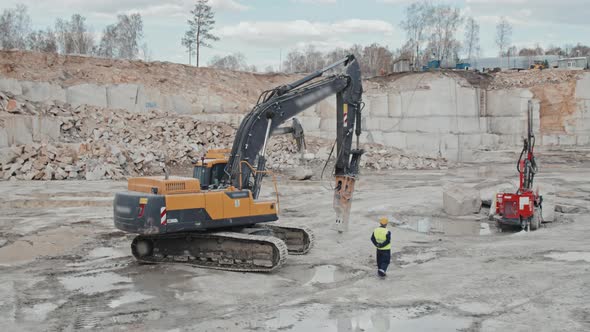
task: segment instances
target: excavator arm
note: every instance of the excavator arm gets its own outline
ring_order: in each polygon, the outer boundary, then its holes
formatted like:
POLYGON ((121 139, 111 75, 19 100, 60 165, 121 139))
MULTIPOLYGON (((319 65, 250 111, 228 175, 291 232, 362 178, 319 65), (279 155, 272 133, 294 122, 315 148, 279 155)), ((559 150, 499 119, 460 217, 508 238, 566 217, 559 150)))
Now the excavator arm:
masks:
POLYGON ((282 123, 332 95, 336 95, 337 104, 336 111, 336 162, 334 172, 336 183, 334 198, 334 206, 337 216, 336 222, 342 232, 347 227, 350 205, 362 150, 358 148, 358 138, 361 132, 362 87, 360 67, 354 56, 350 55, 295 82, 266 91, 261 96, 257 104, 241 123, 236 135, 225 171, 226 175, 225 182, 237 188, 251 190, 254 198, 258 198, 266 165, 266 148, 269 137, 282 123), (345 73, 333 75, 317 80, 330 70, 341 65, 346 67, 345 73), (356 149, 352 148, 353 138, 356 134, 356 149))

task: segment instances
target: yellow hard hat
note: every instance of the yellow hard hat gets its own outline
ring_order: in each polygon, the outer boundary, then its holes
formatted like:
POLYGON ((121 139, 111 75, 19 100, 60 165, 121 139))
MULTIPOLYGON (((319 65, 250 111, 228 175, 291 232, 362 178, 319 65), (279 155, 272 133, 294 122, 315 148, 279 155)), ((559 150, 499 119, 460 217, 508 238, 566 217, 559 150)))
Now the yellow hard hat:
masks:
POLYGON ((382 225, 387 225, 388 223, 389 222, 387 217, 382 217, 379 219, 379 223, 382 225))

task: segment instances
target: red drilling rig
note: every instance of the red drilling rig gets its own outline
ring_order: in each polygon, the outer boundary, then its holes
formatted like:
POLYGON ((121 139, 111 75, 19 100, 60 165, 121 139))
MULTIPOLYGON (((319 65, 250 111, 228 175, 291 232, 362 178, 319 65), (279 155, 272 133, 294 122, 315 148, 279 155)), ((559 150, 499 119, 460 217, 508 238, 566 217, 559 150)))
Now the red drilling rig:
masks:
POLYGON ((504 226, 520 226, 528 231, 540 228, 542 220, 542 198, 537 191, 533 192, 533 183, 534 177, 538 170, 534 156, 535 137, 533 133, 533 113, 532 101, 528 100, 527 121, 528 133, 526 138, 524 138, 524 146, 519 158, 517 165, 520 181, 519 188, 516 193, 498 193, 496 197, 496 219, 500 228, 504 226))

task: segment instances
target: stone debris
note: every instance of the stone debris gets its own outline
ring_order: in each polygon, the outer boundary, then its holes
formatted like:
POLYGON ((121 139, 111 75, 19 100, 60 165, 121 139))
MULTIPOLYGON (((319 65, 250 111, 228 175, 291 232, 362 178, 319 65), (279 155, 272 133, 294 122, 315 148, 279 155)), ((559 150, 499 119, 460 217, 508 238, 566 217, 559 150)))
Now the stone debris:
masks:
POLYGON ((489 89, 527 88, 550 84, 557 84, 571 82, 575 81, 580 73, 579 71, 552 69, 545 70, 532 70, 510 71, 504 71, 493 74, 493 78, 489 85, 489 89))
POLYGON ((290 179, 297 180, 308 180, 312 178, 313 176, 313 170, 307 167, 302 166, 300 167, 295 168, 290 172, 290 179))
POLYGON ((477 213, 480 211, 482 203, 479 192, 477 189, 460 186, 452 186, 444 189, 443 196, 443 204, 444 210, 448 215, 459 216, 477 213))
MULTIPOLYGON (((0 116, 34 116, 57 119, 61 122, 59 139, 55 142, 43 141, 0 149, 0 178, 7 180, 54 180, 77 179, 95 180, 106 179, 121 179, 131 176, 162 174, 164 166, 177 166, 190 167, 193 162, 200 159, 207 149, 231 148, 236 128, 226 123, 211 123, 199 121, 198 116, 190 116, 154 110, 146 112, 133 112, 83 105, 75 106, 59 102, 45 103, 16 99, 8 93, 0 93, 0 116), (13 106, 9 112, 7 107, 9 103, 13 106)), ((269 144, 268 167, 274 171, 304 168, 301 165, 319 166, 326 160, 332 141, 311 137, 307 137, 307 151, 302 158, 293 139, 289 135, 273 137, 269 144)), ((362 167, 379 170, 396 168, 413 169, 446 167, 446 160, 403 155, 394 149, 368 145, 362 160, 362 167)), ((304 174, 295 177, 306 179, 311 176, 307 170, 304 174)))

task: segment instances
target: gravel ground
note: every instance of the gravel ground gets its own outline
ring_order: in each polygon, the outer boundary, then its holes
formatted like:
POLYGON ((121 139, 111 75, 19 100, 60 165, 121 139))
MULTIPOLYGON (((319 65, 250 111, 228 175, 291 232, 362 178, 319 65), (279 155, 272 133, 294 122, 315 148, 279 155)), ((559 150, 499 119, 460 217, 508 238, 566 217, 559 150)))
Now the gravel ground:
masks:
MULTIPOLYGON (((486 211, 466 217, 451 217, 444 214, 442 207, 442 186, 451 183, 474 185, 483 181, 517 180, 513 163, 492 166, 472 165, 446 170, 422 171, 392 171, 364 174, 358 182, 349 232, 338 236, 332 229, 331 193, 328 183, 280 181, 282 221, 309 226, 316 234, 316 245, 307 256, 291 256, 284 267, 274 274, 251 274, 206 270, 186 266, 137 264, 130 254, 129 245, 132 237, 115 229, 112 224, 112 194, 125 188, 125 182, 103 181, 0 182, 0 320, 5 330, 57 331, 90 330, 219 331, 249 330, 314 331, 456 331, 590 331, 590 245, 588 241, 590 218, 587 208, 590 200, 590 162, 544 165, 537 179, 542 194, 557 203, 580 207, 575 214, 556 213, 555 221, 534 232, 497 232, 495 225, 489 224, 486 211), (375 275, 374 254, 369 238, 379 215, 389 215, 392 221, 393 257, 388 278, 380 281, 375 275)), ((266 197, 272 197, 270 186, 266 186, 266 197)))

